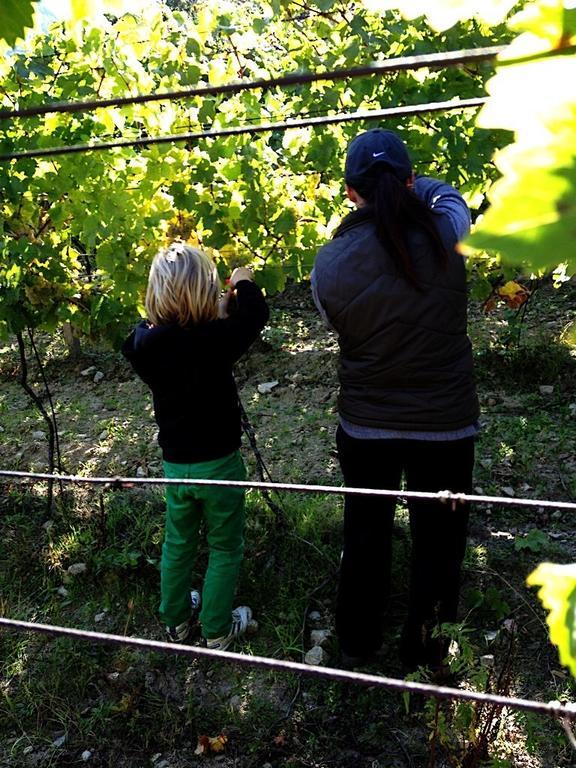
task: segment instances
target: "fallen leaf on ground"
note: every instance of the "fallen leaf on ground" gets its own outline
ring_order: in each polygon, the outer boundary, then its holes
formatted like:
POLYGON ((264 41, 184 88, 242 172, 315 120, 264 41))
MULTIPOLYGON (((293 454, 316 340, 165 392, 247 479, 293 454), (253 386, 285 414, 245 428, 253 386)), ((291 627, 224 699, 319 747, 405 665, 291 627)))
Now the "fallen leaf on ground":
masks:
POLYGON ((219 753, 223 751, 228 740, 228 736, 224 734, 220 734, 215 737, 210 737, 202 734, 198 739, 198 743, 194 754, 201 755, 207 755, 219 753))

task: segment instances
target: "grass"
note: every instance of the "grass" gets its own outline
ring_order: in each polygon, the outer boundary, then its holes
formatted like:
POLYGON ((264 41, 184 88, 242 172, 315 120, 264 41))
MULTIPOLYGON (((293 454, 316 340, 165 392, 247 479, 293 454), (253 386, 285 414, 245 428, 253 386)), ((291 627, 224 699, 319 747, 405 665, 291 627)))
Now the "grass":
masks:
MULTIPOLYGON (((93 767, 138 768, 166 760, 172 768, 214 763, 194 754, 199 735, 229 735, 220 765, 260 768, 267 762, 274 766, 429 768, 431 735, 435 740, 438 764, 461 766, 463 713, 456 708, 442 710, 443 747, 434 709, 413 700, 407 713, 398 694, 259 671, 34 635, 0 634, 0 763, 3 767, 79 765, 86 749, 93 767)), ((56 507, 47 515, 43 485, 7 483, 0 501, 0 610, 5 616, 125 634, 162 638, 157 609, 163 502, 159 489, 107 490, 77 487, 56 498, 56 507), (86 572, 70 577, 68 567, 85 562, 86 572)), ((486 493, 573 500, 576 490, 576 419, 570 405, 576 402, 574 355, 558 339, 569 309, 561 294, 549 293, 533 300, 520 348, 500 343, 507 325, 503 316, 472 319, 483 420, 474 483, 486 493), (552 394, 542 394, 540 385, 554 385, 552 394)), ((477 687, 479 657, 492 652, 497 667, 505 662, 503 622, 513 620, 517 635, 513 667, 513 694, 545 700, 574 698, 574 684, 558 664, 555 650, 548 643, 543 613, 524 581, 527 574, 540 560, 576 561, 576 543, 570 514, 492 506, 474 511, 464 573, 462 612, 467 622, 458 639, 474 650, 465 666, 461 685, 477 687)), ((259 445, 275 480, 340 483, 333 443, 336 383, 334 338, 328 336, 296 288, 277 299, 267 339, 239 367, 238 376, 243 402, 255 427, 259 445), (278 379, 279 385, 267 396, 258 393, 257 383, 278 379)), ((310 644, 308 614, 318 610, 323 627, 333 631, 334 592, 341 542, 342 501, 337 497, 283 494, 280 501, 288 526, 282 529, 258 492, 247 494, 247 548, 237 599, 254 607, 261 630, 244 645, 246 652, 300 661, 310 644)), ((161 468, 148 396, 119 356, 96 351, 76 365, 64 360, 62 347, 53 338, 42 340, 61 431, 64 465, 69 472, 160 475, 161 468), (93 363, 106 374, 99 385, 80 372, 93 363)), ((18 389, 14 347, 0 349, 0 427, 0 465, 16 468, 45 467, 45 441, 33 436, 44 424, 18 389)), ((492 768, 565 767, 573 762, 563 731, 553 722, 516 713, 507 717, 491 750, 492 768)), ((399 506, 395 527, 393 595, 383 658, 367 670, 397 676, 402 673, 395 653, 405 607, 409 534, 406 510, 399 506)), ((330 663, 337 663, 337 648, 333 636, 327 647, 330 663)), ((257 476, 253 458, 245 451, 251 477, 257 476)), ((207 552, 200 552, 198 574, 202 574, 207 552)))

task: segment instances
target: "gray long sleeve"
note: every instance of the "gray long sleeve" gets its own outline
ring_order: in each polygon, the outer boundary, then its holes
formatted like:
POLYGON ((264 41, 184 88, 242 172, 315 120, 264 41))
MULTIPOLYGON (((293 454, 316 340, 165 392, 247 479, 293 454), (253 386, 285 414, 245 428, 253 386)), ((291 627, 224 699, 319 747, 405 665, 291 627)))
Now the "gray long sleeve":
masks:
POLYGON ((414 185, 414 192, 421 199, 437 214, 444 216, 451 224, 457 241, 461 240, 469 233, 471 221, 468 206, 459 192, 452 186, 444 182, 424 176, 417 176, 414 185))

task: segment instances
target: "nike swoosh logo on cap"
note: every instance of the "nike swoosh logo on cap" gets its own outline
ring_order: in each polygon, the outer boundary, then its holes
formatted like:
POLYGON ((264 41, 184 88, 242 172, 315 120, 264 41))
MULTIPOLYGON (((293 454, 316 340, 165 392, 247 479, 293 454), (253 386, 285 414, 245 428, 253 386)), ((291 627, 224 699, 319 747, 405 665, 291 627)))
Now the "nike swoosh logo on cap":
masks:
POLYGON ((372 153, 372 156, 375 158, 385 154, 385 151, 380 151, 382 152, 372 153))

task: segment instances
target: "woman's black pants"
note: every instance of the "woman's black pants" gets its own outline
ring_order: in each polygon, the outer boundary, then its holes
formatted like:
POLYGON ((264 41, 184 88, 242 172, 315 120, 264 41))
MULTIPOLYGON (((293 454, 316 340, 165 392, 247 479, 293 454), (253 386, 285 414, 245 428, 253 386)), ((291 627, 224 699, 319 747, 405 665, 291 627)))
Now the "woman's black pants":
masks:
MULTIPOLYGON (((382 622, 390 592, 392 535, 396 498, 346 495, 344 511, 344 543, 336 610, 336 629, 342 651, 349 656, 369 656, 381 647, 382 639, 382 622)), ((401 653, 407 663, 421 663, 420 652, 424 626, 456 621, 460 585, 460 571, 465 552, 470 505, 458 503, 454 510, 450 504, 435 500, 410 500, 408 504, 412 545, 407 619, 404 627, 401 653)), ((406 490, 435 492, 443 490, 470 493, 474 458, 474 438, 440 442, 398 439, 353 439, 339 426, 337 433, 338 454, 346 486, 380 489, 399 489, 404 474, 406 490)))

